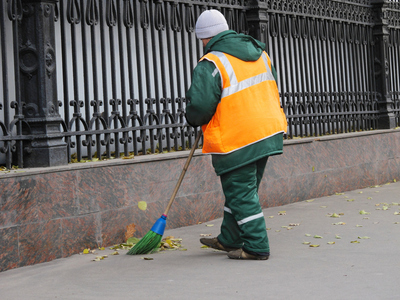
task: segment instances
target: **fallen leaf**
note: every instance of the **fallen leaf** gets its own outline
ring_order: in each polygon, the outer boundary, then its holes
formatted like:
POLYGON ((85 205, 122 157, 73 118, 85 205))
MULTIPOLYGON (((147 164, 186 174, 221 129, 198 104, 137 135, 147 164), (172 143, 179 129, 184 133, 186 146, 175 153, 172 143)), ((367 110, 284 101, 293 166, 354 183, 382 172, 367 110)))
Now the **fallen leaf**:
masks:
POLYGON ((203 245, 202 244, 201 248, 211 248, 209 246, 203 245))
POLYGON ((312 235, 310 234, 305 234, 305 236, 310 237, 312 235))
POLYGON ((279 210, 278 215, 286 215, 286 211, 280 211, 279 210))
POLYGON ((366 236, 360 237, 359 235, 358 239, 370 239, 370 237, 366 236))
POLYGON ((317 244, 310 244, 309 247, 318 247, 321 245, 317 244))
POLYGON ((213 227, 215 225, 213 224, 206 224, 207 227, 213 227))
POLYGON ((400 212, 395 212, 394 215, 400 215, 400 212))
POLYGON ((305 241, 301 244, 310 245, 311 243, 312 242, 307 242, 305 241))
POLYGON ((147 208, 147 202, 145 201, 139 201, 138 204, 139 209, 143 211, 145 211, 147 208))
POLYGON ((340 239, 342 238, 338 235, 336 235, 335 237, 336 239, 340 239))
POLYGON ((339 222, 335 223, 331 223, 334 225, 344 225, 347 223, 343 222, 339 222))
POLYGON ((344 195, 344 193, 335 193, 335 195, 344 195))
POLYGON ((328 242, 326 243, 330 245, 335 244, 334 240, 333 242, 328 242))
POLYGON ((311 200, 306 200, 306 202, 310 202, 309 203, 314 201, 316 199, 309 199, 311 200))
POLYGON ((267 218, 274 218, 274 216, 270 216, 267 218))
POLYGON ((110 254, 112 255, 119 255, 119 253, 120 252, 116 251, 112 253, 110 254))
POLYGON ((384 206, 383 205, 382 210, 388 210, 389 209, 388 206, 384 206))
POLYGON ((126 244, 130 245, 134 245, 138 243, 140 240, 140 239, 135 237, 131 237, 127 239, 126 244))
POLYGON ((149 257, 141 257, 141 259, 146 260, 153 260, 153 258, 149 257))
POLYGON ((105 250, 105 248, 104 247, 100 247, 99 250, 105 250))
POLYGON ((266 230, 271 230, 271 228, 266 228, 266 230))
POLYGON ((371 213, 364 211, 366 210, 361 210, 359 213, 359 214, 364 215, 368 215, 371 213))
POLYGON ((209 234, 200 234, 201 237, 205 237, 213 235, 211 233, 209 234))
POLYGON ((338 214, 334 213, 329 217, 338 218, 340 217, 338 214))
POLYGON ((89 254, 90 249, 89 251, 89 249, 84 249, 83 252, 83 254, 89 254))
POLYGON ((356 227, 364 227, 361 225, 356 225, 356 227))
POLYGON ((289 226, 298 226, 301 224, 299 223, 289 223, 289 226))
POLYGON ((130 238, 134 236, 134 234, 136 231, 135 227, 137 226, 133 223, 132 223, 126 226, 125 238, 125 242, 126 241, 130 238))
POLYGON ((356 199, 348 199, 347 202, 352 202, 356 199))
POLYGON ((319 238, 320 239, 324 237, 318 235, 314 235, 314 238, 319 238))
POLYGON ((359 241, 355 240, 356 241, 352 241, 349 243, 361 243, 359 241))
POLYGON ((179 251, 187 251, 187 249, 185 248, 179 248, 179 251))

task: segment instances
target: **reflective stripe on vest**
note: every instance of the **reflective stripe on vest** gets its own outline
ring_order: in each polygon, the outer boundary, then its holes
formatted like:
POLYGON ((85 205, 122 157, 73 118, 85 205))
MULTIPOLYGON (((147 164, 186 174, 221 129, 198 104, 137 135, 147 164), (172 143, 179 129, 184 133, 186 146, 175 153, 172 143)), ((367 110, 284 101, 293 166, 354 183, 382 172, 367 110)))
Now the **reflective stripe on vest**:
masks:
POLYGON ((203 152, 215 154, 227 154, 272 136, 279 133, 285 132, 287 127, 286 118, 280 105, 280 101, 278 89, 271 70, 271 64, 269 58, 264 51, 257 61, 246 62, 227 54, 213 50, 202 58, 214 63, 221 77, 221 100, 212 119, 207 125, 203 125, 204 139, 203 152))

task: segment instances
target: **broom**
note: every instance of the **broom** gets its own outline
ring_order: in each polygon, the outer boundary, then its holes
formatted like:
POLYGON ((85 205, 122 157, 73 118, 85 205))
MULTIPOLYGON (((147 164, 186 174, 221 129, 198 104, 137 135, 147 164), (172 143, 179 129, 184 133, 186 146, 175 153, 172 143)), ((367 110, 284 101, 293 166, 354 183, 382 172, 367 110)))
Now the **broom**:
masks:
POLYGON ((160 218, 156 222, 145 236, 133 247, 126 253, 129 255, 146 254, 154 250, 158 246, 162 239, 163 234, 166 226, 167 215, 171 207, 186 172, 195 150, 199 142, 202 132, 199 132, 182 171, 168 204, 164 212, 160 218))

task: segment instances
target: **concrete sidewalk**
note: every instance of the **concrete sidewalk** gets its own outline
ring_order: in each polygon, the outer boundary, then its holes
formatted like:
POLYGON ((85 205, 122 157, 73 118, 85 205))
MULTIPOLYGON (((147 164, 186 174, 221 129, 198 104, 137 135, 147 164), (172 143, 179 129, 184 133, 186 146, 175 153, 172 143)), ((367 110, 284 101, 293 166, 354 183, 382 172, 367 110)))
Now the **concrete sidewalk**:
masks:
POLYGON ((114 250, 97 251, 97 255, 109 255, 106 259, 96 262, 94 254, 78 255, 42 264, 14 269, 0 273, 0 299, 180 299, 351 299, 399 299, 400 291, 400 205, 400 182, 375 187, 352 191, 284 206, 269 208, 264 210, 270 240, 271 256, 268 261, 240 261, 228 259, 226 253, 202 248, 199 240, 201 233, 215 236, 219 233, 220 219, 203 224, 166 231, 164 236, 172 235, 181 239, 186 251, 165 251, 150 255, 127 256, 125 250, 121 250, 121 255, 110 255, 114 250), (309 242, 320 247, 311 247, 303 242, 309 242), (143 260, 149 256, 154 260, 143 260), (370 214, 360 214, 361 210, 370 214), (330 217, 337 213, 338 218, 330 217))

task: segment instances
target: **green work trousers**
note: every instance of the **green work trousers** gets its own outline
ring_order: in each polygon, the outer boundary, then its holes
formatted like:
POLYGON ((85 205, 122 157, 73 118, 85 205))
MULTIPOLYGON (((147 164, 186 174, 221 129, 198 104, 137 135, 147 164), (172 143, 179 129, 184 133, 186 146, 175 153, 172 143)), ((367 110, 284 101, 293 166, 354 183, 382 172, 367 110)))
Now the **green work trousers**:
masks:
POLYGON ((224 215, 221 227, 221 232, 218 239, 223 245, 236 248, 242 248, 246 251, 260 253, 269 253, 270 251, 265 221, 261 206, 259 202, 258 190, 267 163, 268 157, 263 158, 227 173, 221 175, 220 177, 225 199, 224 215))

